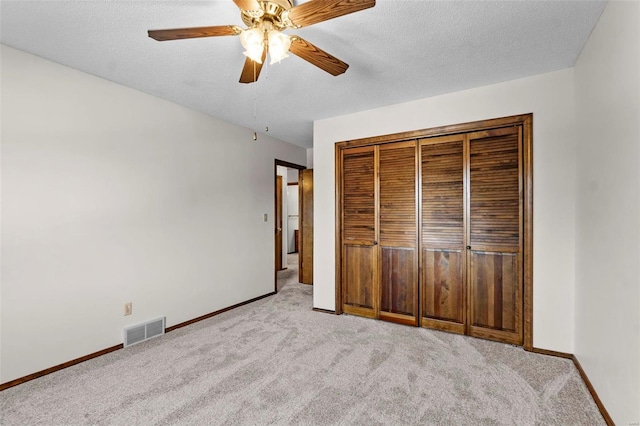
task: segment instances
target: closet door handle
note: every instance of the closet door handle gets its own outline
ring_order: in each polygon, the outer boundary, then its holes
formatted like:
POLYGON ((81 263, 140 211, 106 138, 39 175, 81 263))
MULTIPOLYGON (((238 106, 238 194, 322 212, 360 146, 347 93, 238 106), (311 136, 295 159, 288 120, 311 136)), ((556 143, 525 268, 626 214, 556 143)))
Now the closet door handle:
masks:
POLYGON ((377 241, 373 241, 373 244, 374 246, 379 244, 378 243, 377 241))
POLYGON ((467 251, 468 250, 471 250, 471 246, 466 246, 467 251))

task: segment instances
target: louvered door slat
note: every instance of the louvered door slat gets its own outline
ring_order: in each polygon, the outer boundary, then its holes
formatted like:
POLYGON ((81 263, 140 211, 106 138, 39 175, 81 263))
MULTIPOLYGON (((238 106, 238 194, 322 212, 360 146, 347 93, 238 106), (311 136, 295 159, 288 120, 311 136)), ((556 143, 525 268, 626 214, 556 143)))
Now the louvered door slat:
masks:
POLYGON ((429 140, 421 146, 422 170, 422 240, 423 248, 443 248, 460 249, 463 244, 464 235, 463 222, 464 213, 463 196, 463 137, 446 137, 444 138, 434 138, 429 140))
POLYGON ((373 149, 363 152, 345 153, 343 163, 343 195, 343 212, 344 236, 345 241, 374 241, 375 237, 375 185, 374 162, 374 151, 373 149))
POLYGON ((415 248, 416 242, 416 206, 415 183, 416 179, 415 166, 415 144, 405 146, 381 148, 379 156, 380 202, 380 245, 385 246, 394 246, 415 248))
POLYGON ((380 285, 380 318, 391 321, 417 324, 417 277, 417 246, 416 161, 415 141, 382 145, 379 149, 379 201, 380 285))
POLYGON ((518 251, 520 239, 520 218, 521 198, 519 188, 519 135, 517 127, 504 130, 496 135, 485 135, 486 132, 471 136, 470 142, 470 215, 473 219, 470 223, 470 244, 474 249, 489 248, 493 250, 518 251))

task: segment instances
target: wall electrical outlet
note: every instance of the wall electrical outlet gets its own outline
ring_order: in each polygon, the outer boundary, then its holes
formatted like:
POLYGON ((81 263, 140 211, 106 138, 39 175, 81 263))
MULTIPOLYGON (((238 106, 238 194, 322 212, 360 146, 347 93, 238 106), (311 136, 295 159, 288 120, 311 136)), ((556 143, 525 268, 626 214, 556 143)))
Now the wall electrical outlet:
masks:
POLYGON ((125 316, 133 314, 132 313, 132 302, 131 302, 124 304, 124 314, 125 316))

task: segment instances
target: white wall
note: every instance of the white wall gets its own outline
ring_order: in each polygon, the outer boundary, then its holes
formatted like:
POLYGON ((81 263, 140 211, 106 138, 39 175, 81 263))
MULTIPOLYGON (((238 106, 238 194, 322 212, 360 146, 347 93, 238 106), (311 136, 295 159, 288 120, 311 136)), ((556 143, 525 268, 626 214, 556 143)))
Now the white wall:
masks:
POLYGON ((287 172, 288 185, 286 190, 287 194, 287 209, 288 213, 287 218, 287 252, 291 253, 295 252, 295 230, 299 230, 299 221, 298 188, 297 183, 299 179, 299 169, 289 168, 288 167, 287 172))
POLYGON ((640 3, 610 1, 579 58, 575 67, 576 120, 579 138, 577 148, 576 281, 576 325, 575 354, 615 423, 619 425, 636 424, 640 421, 640 139, 640 3))
POLYGON ((534 347, 573 353, 574 314, 575 196, 575 145, 573 103, 573 71, 568 69, 561 71, 368 111, 316 121, 314 127, 314 265, 314 307, 332 310, 335 308, 335 214, 334 144, 339 141, 527 113, 533 112, 534 194, 534 302, 534 347))
POLYGON ((252 140, 253 132, 144 94, 1 45, 2 66, 2 250, 0 382, 3 383, 122 342, 122 327, 164 315, 168 326, 274 291, 273 180, 274 158, 304 165, 307 150, 263 135, 256 142, 252 140), (133 315, 123 317, 123 304, 133 301, 133 315), (265 224, 263 214, 268 212, 270 220, 265 224))
POLYGON ((288 252, 293 253, 295 250, 295 230, 299 230, 299 200, 298 185, 287 185, 288 214, 287 224, 288 222, 288 233, 287 237, 288 243, 288 252))
POLYGON ((313 169, 313 148, 308 148, 307 151, 307 163, 306 167, 309 169, 313 169))
POLYGON ((287 177, 288 183, 291 183, 298 182, 298 176, 299 172, 298 169, 292 168, 287 168, 287 177))
POLYGON ((287 267, 288 239, 287 240, 288 230, 288 219, 287 221, 288 213, 288 193, 287 189, 288 183, 288 177, 287 168, 283 166, 277 166, 276 171, 277 175, 282 177, 281 199, 282 201, 282 264, 283 268, 287 267))

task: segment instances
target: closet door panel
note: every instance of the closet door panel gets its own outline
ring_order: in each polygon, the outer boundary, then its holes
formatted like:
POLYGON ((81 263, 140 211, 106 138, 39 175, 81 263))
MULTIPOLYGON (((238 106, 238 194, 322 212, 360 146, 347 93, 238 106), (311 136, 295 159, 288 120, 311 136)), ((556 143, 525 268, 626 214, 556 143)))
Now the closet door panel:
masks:
POLYGON ((416 173, 416 142, 407 142, 386 144, 379 147, 379 229, 380 259, 379 263, 380 303, 379 318, 386 320, 408 324, 417 324, 418 310, 417 294, 418 290, 417 230, 416 173))
POLYGON ((375 177, 376 151, 374 147, 346 149, 342 154, 342 221, 343 225, 342 234, 342 251, 341 255, 342 269, 342 308, 344 312, 371 317, 376 317, 376 276, 374 272, 377 267, 376 253, 375 249, 376 241, 376 198, 375 177))
POLYGON ((472 284, 471 288, 472 312, 471 325, 490 329, 516 332, 516 321, 519 316, 515 309, 521 302, 517 291, 519 279, 518 274, 519 269, 516 254, 506 254, 475 252, 471 255, 472 284))
POLYGON ((374 309, 373 279, 374 271, 374 257, 373 248, 365 246, 345 245, 343 262, 345 274, 344 273, 345 291, 344 303, 357 308, 361 308, 374 309))
POLYGON ((469 137, 469 255, 470 321, 468 334, 522 345, 522 223, 522 181, 521 177, 520 130, 517 126, 471 133, 469 137))
POLYGON ((465 271, 466 253, 464 249, 465 238, 464 199, 464 134, 426 139, 421 141, 421 251, 421 321, 423 326, 461 333, 465 332, 466 307, 465 302, 465 271))
POLYGON ((414 317, 416 312, 415 295, 415 290, 417 278, 416 269, 417 266, 414 260, 416 250, 408 249, 382 247, 381 252, 382 261, 381 264, 381 278, 380 282, 381 294, 381 301, 380 310, 386 312, 414 317))
POLYGON ((463 276, 464 256, 462 251, 425 249, 423 253, 423 268, 424 268, 422 289, 423 317, 453 322, 462 324, 464 320, 463 300, 464 296, 464 283, 463 276))

